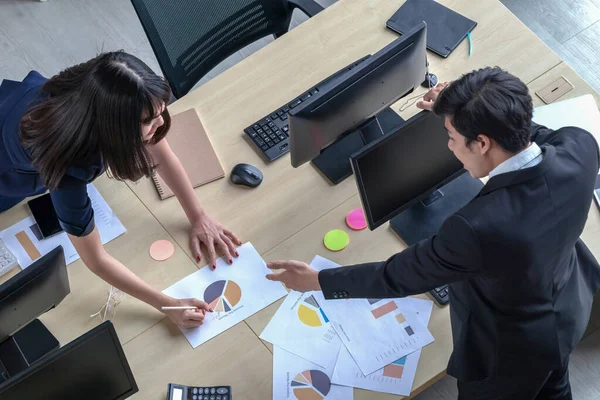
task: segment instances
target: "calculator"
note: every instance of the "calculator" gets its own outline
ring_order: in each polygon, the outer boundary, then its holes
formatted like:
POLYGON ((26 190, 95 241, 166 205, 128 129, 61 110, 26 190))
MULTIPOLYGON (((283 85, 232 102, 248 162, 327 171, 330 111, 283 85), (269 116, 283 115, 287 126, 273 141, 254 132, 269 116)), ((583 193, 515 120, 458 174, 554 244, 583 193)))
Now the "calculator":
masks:
POLYGON ((171 383, 168 385, 167 400, 232 400, 231 391, 231 386, 199 387, 194 387, 171 383))
POLYGON ((16 257, 8 248, 0 238, 0 276, 5 274, 17 266, 18 266, 18 261, 16 257))

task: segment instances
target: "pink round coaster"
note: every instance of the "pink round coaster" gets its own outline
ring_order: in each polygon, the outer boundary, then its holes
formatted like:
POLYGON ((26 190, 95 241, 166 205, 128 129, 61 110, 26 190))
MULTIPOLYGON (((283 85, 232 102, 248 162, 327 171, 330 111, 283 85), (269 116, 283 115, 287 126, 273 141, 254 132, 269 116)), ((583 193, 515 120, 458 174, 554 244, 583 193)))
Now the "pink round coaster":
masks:
POLYGON ((366 228, 367 224, 363 210, 360 208, 352 211, 348 214, 346 218, 346 222, 349 227, 354 230, 362 230, 366 228))
POLYGON ((153 243, 150 247, 149 253, 152 258, 157 261, 164 261, 170 258, 174 254, 175 250, 174 246, 170 241, 166 240, 158 240, 153 243))

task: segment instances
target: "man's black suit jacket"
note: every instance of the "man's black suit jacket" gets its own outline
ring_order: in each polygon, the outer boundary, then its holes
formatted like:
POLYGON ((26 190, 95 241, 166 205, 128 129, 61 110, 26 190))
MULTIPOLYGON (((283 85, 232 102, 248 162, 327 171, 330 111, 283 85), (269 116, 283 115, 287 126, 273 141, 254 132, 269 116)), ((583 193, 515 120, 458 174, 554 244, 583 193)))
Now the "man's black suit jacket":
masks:
POLYGON ((479 380, 492 376, 509 376, 535 370, 550 371, 566 364, 569 355, 584 333, 590 314, 594 294, 600 286, 600 266, 580 238, 588 215, 599 165, 598 145, 591 134, 579 128, 567 127, 554 131, 533 123, 532 139, 542 148, 543 160, 537 166, 495 176, 490 179, 476 198, 445 221, 437 235, 422 241, 385 261, 321 271, 319 279, 325 298, 390 298, 422 293, 444 284, 450 283, 450 309, 454 346, 447 372, 460 380, 479 380))

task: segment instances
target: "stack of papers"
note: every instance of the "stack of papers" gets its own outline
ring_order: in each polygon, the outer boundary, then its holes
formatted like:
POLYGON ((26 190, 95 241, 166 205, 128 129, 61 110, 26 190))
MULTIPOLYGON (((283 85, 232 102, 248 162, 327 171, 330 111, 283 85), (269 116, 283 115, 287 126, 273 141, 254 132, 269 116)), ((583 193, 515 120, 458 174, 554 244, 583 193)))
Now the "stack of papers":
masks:
MULTIPOLYGON (((35 221, 33 217, 28 217, 0 232, 0 237, 17 258, 22 269, 29 267, 36 259, 48 253, 59 245, 63 247, 66 264, 68 265, 80 259, 79 255, 65 232, 56 235, 45 239, 41 237, 35 221), (25 244, 23 238, 28 242, 25 244)), ((94 213, 94 221, 103 244, 108 243, 127 231, 121 222, 93 184, 88 184, 87 189, 94 213)))
MULTIPOLYGON (((302 399, 310 393, 316 399, 352 399, 352 387, 400 395, 410 395, 422 347, 435 340, 427 328, 433 305, 433 301, 409 298, 393 299, 355 299, 325 300, 321 292, 302 293, 291 291, 261 335, 261 339, 274 344, 274 372, 273 399, 302 399)), ((310 265, 317 271, 340 266, 317 255, 310 265)))

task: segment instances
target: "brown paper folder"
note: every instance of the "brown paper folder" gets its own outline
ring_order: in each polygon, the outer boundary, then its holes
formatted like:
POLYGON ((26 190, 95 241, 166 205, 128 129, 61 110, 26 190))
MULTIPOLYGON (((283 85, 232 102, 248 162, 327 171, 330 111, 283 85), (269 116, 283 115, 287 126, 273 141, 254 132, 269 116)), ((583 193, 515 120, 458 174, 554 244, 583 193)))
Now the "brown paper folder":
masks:
MULTIPOLYGON (((221 178, 225 176, 224 171, 220 163, 203 126, 195 110, 191 109, 172 117, 172 121, 171 128, 166 138, 170 146, 181 162, 189 177, 193 187, 197 187, 221 178)), ((170 188, 165 183, 158 173, 154 173, 153 180, 160 196, 163 200, 174 195, 170 188)))

